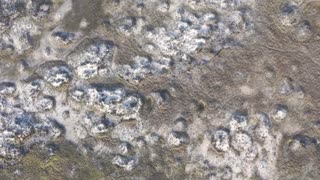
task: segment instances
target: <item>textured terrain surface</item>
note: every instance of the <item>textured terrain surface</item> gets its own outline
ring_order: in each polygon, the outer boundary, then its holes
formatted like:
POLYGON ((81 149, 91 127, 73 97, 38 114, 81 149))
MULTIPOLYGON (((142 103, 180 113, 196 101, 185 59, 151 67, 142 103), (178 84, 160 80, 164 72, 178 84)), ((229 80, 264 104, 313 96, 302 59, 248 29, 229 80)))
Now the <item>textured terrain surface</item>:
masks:
POLYGON ((320 180, 320 25, 320 1, 314 0, 0 0, 0 179, 69 179, 98 180, 120 179, 143 180, 155 179, 192 180, 204 179, 213 180, 288 180, 320 180))

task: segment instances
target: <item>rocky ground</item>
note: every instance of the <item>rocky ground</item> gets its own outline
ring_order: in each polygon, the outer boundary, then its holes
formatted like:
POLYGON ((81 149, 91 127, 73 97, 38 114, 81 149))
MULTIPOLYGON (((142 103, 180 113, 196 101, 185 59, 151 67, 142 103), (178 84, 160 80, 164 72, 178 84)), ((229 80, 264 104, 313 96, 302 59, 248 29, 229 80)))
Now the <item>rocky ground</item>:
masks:
POLYGON ((191 179, 228 180, 257 179, 261 180, 296 179, 316 180, 320 178, 320 91, 320 2, 315 0, 21 0, 0 0, 0 179, 99 179, 103 180, 116 179, 146 180, 153 179, 191 179))

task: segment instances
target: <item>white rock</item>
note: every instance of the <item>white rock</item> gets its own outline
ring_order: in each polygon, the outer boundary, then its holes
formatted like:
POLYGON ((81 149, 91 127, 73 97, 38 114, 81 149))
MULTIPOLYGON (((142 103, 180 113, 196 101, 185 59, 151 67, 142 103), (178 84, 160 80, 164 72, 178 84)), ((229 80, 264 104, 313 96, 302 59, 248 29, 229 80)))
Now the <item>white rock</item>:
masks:
POLYGON ((24 87, 23 91, 25 92, 26 96, 33 97, 37 96, 43 89, 44 87, 43 80, 39 79, 33 79, 35 80, 31 80, 31 82, 25 82, 27 83, 24 87))
POLYGON ((244 159, 248 161, 254 161, 258 155, 258 150, 257 145, 253 144, 252 146, 247 149, 245 149, 245 150, 241 152, 240 156, 244 159))
POLYGON ((104 133, 108 132, 108 127, 106 127, 106 125, 104 123, 100 123, 95 125, 90 129, 90 133, 93 135, 95 135, 104 133))
POLYGON ((85 96, 85 92, 79 89, 76 89, 72 91, 71 94, 72 99, 78 102, 80 102, 84 97, 85 96))
POLYGON ((128 142, 124 142, 120 144, 118 148, 119 153, 123 155, 128 154, 131 148, 131 146, 128 142))
POLYGON ((113 125, 111 121, 105 117, 100 115, 98 115, 93 112, 86 112, 86 114, 83 119, 80 123, 85 127, 90 134, 94 136, 104 133, 108 132, 110 126, 111 127, 113 125))
POLYGON ((280 22, 281 20, 282 25, 286 26, 290 26, 295 25, 300 18, 299 11, 298 13, 299 9, 298 4, 292 1, 284 3, 280 9, 281 9, 280 22))
POLYGON ((225 152, 229 150, 230 148, 230 144, 229 144, 230 139, 229 134, 227 131, 223 130, 218 130, 214 132, 213 137, 213 142, 215 149, 217 149, 219 151, 225 152))
POLYGON ((42 97, 37 100, 35 105, 38 111, 47 111, 53 109, 55 104, 55 101, 53 97, 45 96, 43 97, 42 97))
POLYGON ((117 87, 113 88, 107 87, 100 87, 93 85, 94 86, 89 85, 89 86, 81 88, 82 90, 79 91, 80 88, 75 88, 77 89, 72 91, 73 97, 77 102, 83 100, 87 105, 95 107, 102 111, 119 117, 123 120, 136 119, 139 117, 139 111, 142 105, 141 99, 138 95, 134 94, 127 94, 127 90, 122 87, 117 87))
POLYGON ((230 129, 232 132, 235 131, 242 130, 246 128, 248 124, 248 118, 246 114, 244 113, 238 112, 234 112, 236 113, 233 113, 231 121, 229 123, 230 129))
POLYGON ((76 72, 80 78, 84 79, 88 79, 94 77, 98 75, 98 64, 92 64, 88 63, 88 64, 81 65, 76 68, 76 72))
POLYGON ((138 164, 138 159, 136 158, 130 157, 119 155, 117 155, 112 161, 113 164, 117 166, 121 167, 128 171, 130 171, 134 169, 138 164))
POLYGON ((287 117, 288 111, 288 110, 287 106, 283 105, 277 105, 277 106, 274 112, 272 117, 273 117, 274 120, 279 121, 283 120, 287 117))
POLYGON ((127 35, 131 35, 129 34, 136 30, 137 20, 137 18, 135 17, 124 17, 126 18, 121 18, 118 23, 119 23, 118 30, 123 33, 127 35))
POLYGON ((174 131, 170 133, 168 137, 167 141, 170 147, 171 146, 179 146, 184 144, 188 144, 190 140, 189 135, 185 132, 178 131, 174 131))
POLYGON ((67 62, 76 69, 76 72, 79 78, 87 79, 95 77, 98 75, 98 70, 101 68, 108 68, 111 66, 111 62, 113 57, 115 53, 115 47, 111 41, 101 39, 97 38, 93 38, 89 39, 86 39, 81 42, 74 51, 70 53, 67 57, 67 62))
POLYGON ((69 78, 67 74, 63 73, 58 73, 53 76, 47 78, 47 81, 51 83, 52 86, 57 87, 61 86, 64 83, 69 82, 70 79, 69 78))
POLYGON ((41 72, 43 75, 44 79, 54 87, 59 87, 71 81, 72 77, 72 72, 70 68, 61 61, 56 61, 58 62, 52 61, 50 61, 39 67, 42 69, 38 70, 43 72, 41 72))
POLYGON ((30 17, 24 17, 16 20, 13 23, 8 34, 3 34, 2 39, 9 44, 12 44, 14 47, 16 52, 20 54, 29 49, 32 47, 28 38, 32 38, 32 36, 40 34, 39 28, 38 27, 30 17), (25 35, 28 34, 28 36, 25 35))
POLYGON ((242 152, 240 151, 245 151, 252 147, 252 141, 250 136, 245 133, 237 133, 233 135, 231 139, 231 143, 233 147, 236 150, 242 152))
POLYGON ((10 82, 3 82, 1 83, 0 84, 0 94, 5 95, 10 95, 14 94, 14 93, 16 90, 16 85, 14 83, 10 82))
POLYGON ((148 76, 153 75, 159 75, 164 74, 170 70, 171 66, 171 59, 167 58, 163 58, 159 59, 154 58, 152 59, 144 57, 136 56, 134 59, 134 63, 135 64, 118 66, 117 70, 120 76, 131 83, 137 83, 144 79, 148 76))

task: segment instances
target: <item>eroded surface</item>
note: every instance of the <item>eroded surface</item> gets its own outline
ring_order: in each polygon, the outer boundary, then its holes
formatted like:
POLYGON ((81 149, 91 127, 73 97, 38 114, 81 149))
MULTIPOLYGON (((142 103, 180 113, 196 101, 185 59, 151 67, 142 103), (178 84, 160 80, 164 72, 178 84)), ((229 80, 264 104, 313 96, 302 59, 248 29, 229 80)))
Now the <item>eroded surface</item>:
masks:
POLYGON ((267 1, 249 0, 98 0, 92 1, 78 0, 0 0, 0 149, 1 179, 165 179, 319 179, 319 125, 320 79, 319 38, 320 2, 310 0, 267 1))

